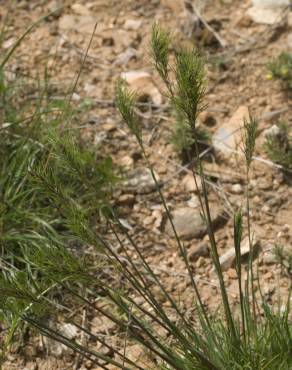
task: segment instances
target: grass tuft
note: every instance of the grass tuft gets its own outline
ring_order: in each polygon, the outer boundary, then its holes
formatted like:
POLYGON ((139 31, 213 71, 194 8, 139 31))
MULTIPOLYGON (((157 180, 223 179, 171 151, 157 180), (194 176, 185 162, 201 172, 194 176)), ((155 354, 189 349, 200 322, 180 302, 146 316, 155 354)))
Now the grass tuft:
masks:
MULTIPOLYGON (((240 211, 234 215, 234 243, 239 293, 240 315, 235 314, 225 284, 211 218, 211 213, 204 172, 198 145, 197 116, 204 104, 205 81, 203 60, 197 51, 181 51, 175 55, 174 67, 170 67, 168 58, 169 42, 168 34, 154 25, 152 39, 152 52, 158 72, 166 84, 170 101, 193 134, 195 149, 193 157, 197 164, 203 192, 198 192, 202 216, 208 232, 212 259, 221 292, 221 305, 215 315, 206 309, 184 246, 178 235, 163 193, 143 144, 140 121, 135 112, 135 97, 120 80, 117 85, 116 94, 117 107, 129 130, 136 138, 146 165, 150 170, 158 194, 174 233, 177 246, 185 265, 194 303, 195 318, 189 316, 177 298, 171 295, 143 253, 143 249, 122 225, 116 212, 105 202, 108 184, 112 184, 112 169, 108 160, 100 161, 75 138, 54 126, 54 130, 48 128, 40 119, 38 113, 25 127, 16 120, 1 128, 4 134, 0 146, 3 153, 8 153, 8 160, 2 160, 1 190, 3 194, 0 205, 4 215, 1 219, 1 243, 2 247, 0 285, 0 314, 10 326, 2 354, 2 360, 20 322, 25 322, 42 334, 63 344, 102 369, 110 368, 147 370, 151 369, 200 370, 242 369, 259 370, 287 370, 292 368, 292 325, 290 317, 290 295, 283 311, 269 306, 261 293, 260 284, 257 295, 253 273, 252 258, 249 258, 247 283, 243 281, 244 267, 241 260, 241 244, 245 215, 240 211), (79 321, 71 319, 70 308, 78 302, 92 314, 110 321, 117 328, 114 333, 124 344, 122 349, 104 340, 104 335, 92 332, 79 321), (77 327, 79 332, 94 340, 94 345, 69 338, 54 326, 47 324, 52 320, 56 322, 59 317, 77 327), (148 363, 132 360, 126 345, 130 341, 138 344, 150 355, 148 363), (92 221, 100 209, 107 218, 107 225, 112 233, 110 239, 92 221), (96 350, 97 342, 111 350, 112 355, 96 350), (53 294, 57 291, 63 297, 61 308, 53 294), (84 252, 89 249, 99 254, 97 259, 84 252), (169 80, 168 70, 174 71, 174 81, 169 80), (163 304, 157 294, 163 298, 163 304)), ((252 226, 249 207, 249 171, 254 152, 256 135, 256 123, 252 118, 244 123, 244 151, 246 162, 247 231, 252 255, 252 226)), ((49 115, 45 124, 50 123, 49 115)))

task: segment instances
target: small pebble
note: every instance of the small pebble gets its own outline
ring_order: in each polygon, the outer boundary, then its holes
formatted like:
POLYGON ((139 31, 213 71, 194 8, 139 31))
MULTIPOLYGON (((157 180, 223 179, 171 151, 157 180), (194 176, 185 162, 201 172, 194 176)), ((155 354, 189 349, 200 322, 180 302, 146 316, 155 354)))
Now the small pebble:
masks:
POLYGON ((290 231, 290 226, 288 224, 284 224, 282 228, 282 231, 285 232, 285 233, 290 231))
POLYGON ((242 194, 243 192, 243 188, 241 184, 234 184, 233 186, 232 184, 231 191, 234 194, 242 194))
POLYGON ((229 277, 231 279, 237 279, 237 273, 235 269, 231 268, 227 271, 228 278, 229 277))
POLYGON ((199 257, 196 263, 196 267, 199 268, 205 265, 205 261, 204 257, 199 257))
POLYGON ((86 370, 87 369, 91 369, 93 365, 92 361, 88 360, 87 360, 84 365, 85 365, 86 370))
POLYGON ((272 272, 270 271, 269 271, 263 275, 265 281, 266 280, 270 280, 273 276, 272 272))
POLYGON ((262 208, 262 212, 266 213, 270 212, 270 207, 268 205, 264 205, 262 208))

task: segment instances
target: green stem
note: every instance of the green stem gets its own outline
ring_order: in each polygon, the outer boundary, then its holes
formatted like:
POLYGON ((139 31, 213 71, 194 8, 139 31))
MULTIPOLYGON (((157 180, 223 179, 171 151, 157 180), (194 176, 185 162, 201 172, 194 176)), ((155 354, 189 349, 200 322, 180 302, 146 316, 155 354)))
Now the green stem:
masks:
POLYGON ((199 167, 199 173, 202 185, 203 197, 205 205, 205 221, 211 247, 211 254, 212 258, 218 278, 220 287, 221 294, 225 312, 226 319, 233 338, 237 343, 238 339, 237 336, 234 322, 231 311, 222 271, 219 258, 215 236, 212 224, 212 220, 210 210, 208 195, 203 166, 199 154, 197 139, 195 137, 195 143, 196 155, 199 167))
MULTIPOLYGON (((248 294, 249 294, 249 284, 250 282, 250 286, 252 298, 252 306, 254 320, 256 317, 256 306, 255 301, 256 303, 255 294, 254 284, 253 267, 253 263, 252 265, 254 251, 252 238, 251 235, 251 220, 250 216, 249 187, 249 166, 247 166, 246 177, 246 190, 247 212, 247 219, 248 233, 249 249, 248 270, 247 286, 248 294)), ((249 300, 249 296, 247 297, 249 300)))

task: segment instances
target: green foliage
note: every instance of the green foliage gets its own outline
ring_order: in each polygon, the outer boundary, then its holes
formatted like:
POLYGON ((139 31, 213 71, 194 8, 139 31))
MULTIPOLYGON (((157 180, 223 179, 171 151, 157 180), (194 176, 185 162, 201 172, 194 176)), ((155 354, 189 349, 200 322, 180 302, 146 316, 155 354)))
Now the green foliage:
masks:
POLYGON ((54 239, 60 240, 60 230, 65 229, 63 210, 59 198, 69 197, 72 203, 77 202, 84 206, 88 215, 98 214, 98 211, 110 193, 110 185, 114 180, 110 158, 103 159, 99 158, 97 153, 89 150, 70 133, 48 127, 49 123, 38 119, 37 121, 24 124, 12 123, 6 128, 1 130, 2 134, 0 140, 0 165, 1 177, 0 181, 1 195, 1 224, 2 228, 1 239, 4 249, 12 252, 22 248, 29 240, 34 239, 35 234, 48 234, 54 239))
POLYGON ((275 134, 268 135, 265 142, 264 147, 267 154, 272 161, 282 166, 284 170, 287 169, 292 170, 292 146, 291 141, 290 130, 288 126, 285 122, 280 122, 278 125, 279 129, 279 133, 275 134))
POLYGON ((269 63, 267 67, 270 73, 268 77, 271 78, 276 78, 282 80, 284 84, 288 89, 292 89, 292 53, 286 52, 282 52, 275 60, 270 63, 269 63))
POLYGON ((61 288, 56 282, 64 281, 84 282, 84 265, 88 271, 93 262, 74 257, 81 245, 77 235, 70 232, 75 227, 74 218, 77 210, 81 209, 89 224, 94 225, 99 218, 99 214, 107 202, 117 178, 114 174, 110 158, 101 157, 99 149, 89 147, 76 135, 76 131, 64 126, 64 122, 71 119, 76 113, 71 107, 67 97, 56 101, 50 98, 50 80, 45 74, 43 88, 39 90, 40 80, 35 85, 38 96, 33 105, 27 91, 27 81, 18 79, 10 80, 6 77, 5 67, 13 53, 8 52, 1 65, 0 72, 0 244, 1 251, 0 256, 1 275, 0 280, 0 291, 1 295, 0 310, 1 319, 11 328, 4 343, 2 358, 8 345, 12 340, 20 319, 25 313, 40 318, 54 313, 54 297, 61 288), (74 253, 68 253, 67 248, 71 249, 74 253), (46 271, 52 274, 49 278, 46 271), (58 269, 54 269, 58 263, 58 269))

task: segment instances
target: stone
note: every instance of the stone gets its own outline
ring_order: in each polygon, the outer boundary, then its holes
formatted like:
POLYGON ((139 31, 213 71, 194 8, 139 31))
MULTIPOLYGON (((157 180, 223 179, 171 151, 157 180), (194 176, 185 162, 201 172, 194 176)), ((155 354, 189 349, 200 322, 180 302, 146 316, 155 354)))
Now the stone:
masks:
MULTIPOLYGON (((44 343, 49 353, 51 353, 53 356, 60 357, 64 356, 66 354, 72 353, 72 350, 64 345, 48 337, 44 337, 44 343)), ((59 324, 57 324, 55 328, 55 323, 49 322, 49 327, 51 327, 55 329, 59 332, 66 337, 71 340, 77 337, 78 333, 78 331, 77 327, 69 323, 59 324)))
MULTIPOLYGON (((151 171, 147 168, 143 167, 138 167, 128 173, 128 180, 126 180, 125 185, 125 186, 129 191, 140 194, 146 194, 156 190, 156 186, 154 181, 152 177, 151 171)), ((155 176, 158 182, 160 181, 158 176, 155 172, 155 176)))
POLYGON ((85 83, 83 87, 83 89, 87 96, 92 95, 94 95, 94 90, 95 92, 96 86, 93 84, 89 83, 85 83))
POLYGON ((198 197, 195 195, 193 195, 187 202, 188 207, 192 208, 196 208, 200 207, 200 203, 198 197))
POLYGON ((262 178, 261 181, 258 182, 258 188, 262 190, 268 190, 272 188, 272 182, 268 180, 270 179, 264 178, 262 178))
POLYGON ((127 19, 124 24, 124 28, 127 30, 133 30, 137 31, 141 26, 142 24, 142 20, 134 19, 127 19))
POLYGON ((196 264, 196 268, 199 268, 205 266, 206 262, 204 258, 201 256, 200 256, 197 261, 196 264))
POLYGON ((8 49, 12 47, 15 43, 18 40, 14 37, 12 37, 6 40, 2 43, 2 48, 4 49, 8 49))
POLYGON ((290 226, 288 224, 284 224, 282 227, 282 230, 284 233, 288 233, 290 230, 290 226))
POLYGON ((132 194, 122 194, 116 202, 117 205, 120 206, 127 206, 132 207, 135 202, 135 196, 132 194))
POLYGON ((78 102, 82 101, 81 100, 81 96, 75 92, 72 94, 72 100, 78 102))
POLYGON ((240 106, 229 120, 229 121, 220 126, 214 134, 212 139, 213 145, 218 154, 221 154, 225 156, 229 156, 233 151, 237 151, 240 147, 242 139, 242 130, 244 122, 244 119, 249 119, 249 111, 248 107, 244 106, 240 106))
POLYGON ((207 243, 203 243, 199 244, 192 245, 188 252, 188 257, 190 262, 194 262, 198 260, 200 256, 201 257, 208 257, 210 252, 209 249, 209 247, 207 243))
POLYGON ((69 323, 66 323, 59 326, 59 329, 62 334, 63 335, 71 340, 77 337, 78 331, 76 326, 69 323))
MULTIPOLYGON (((114 352, 113 348, 110 348, 100 343, 97 344, 98 353, 102 354, 102 355, 110 357, 114 357, 114 352)), ((111 343, 107 343, 108 345, 111 343)))
POLYGON ((132 157, 128 155, 126 155, 122 157, 119 160, 119 165, 124 167, 128 167, 128 168, 132 166, 134 162, 132 157))
POLYGON ((133 228, 127 220, 122 218, 119 218, 119 222, 123 229, 124 228, 125 230, 129 230, 129 231, 133 229, 133 228))
POLYGON ((94 146, 98 147, 103 143, 106 141, 107 137, 107 133, 103 131, 99 132, 94 135, 94 139, 93 142, 94 146))
POLYGON ((290 4, 290 0, 252 0, 252 5, 254 6, 258 6, 274 8, 283 7, 288 7, 290 4))
POLYGON ((233 186, 232 184, 231 191, 234 194, 242 194, 243 192, 243 186, 240 184, 234 184, 233 186))
POLYGON ((266 286, 264 286, 263 291, 265 297, 266 295, 266 298, 270 298, 271 294, 272 296, 275 291, 276 287, 274 285, 270 285, 270 284, 266 286))
POLYGON ((128 84, 131 90, 134 90, 138 96, 138 100, 151 99, 153 103, 158 105, 162 104, 162 96, 154 82, 151 75, 147 72, 138 70, 134 71, 122 72, 121 76, 128 84))
POLYGON ((102 129, 107 132, 112 132, 116 130, 117 130, 117 126, 115 122, 110 120, 107 120, 107 122, 103 124, 102 125, 102 129))
POLYGON ((278 259, 276 255, 273 250, 273 246, 272 246, 269 248, 263 254, 263 263, 268 265, 272 264, 276 264, 278 261, 278 259))
POLYGON ((89 360, 86 360, 84 364, 84 367, 87 369, 91 369, 93 367, 93 363, 89 360))
POLYGON ((35 345, 27 345, 23 350, 26 357, 30 359, 37 356, 38 354, 38 353, 37 349, 35 345))
POLYGON ((49 18, 55 19, 59 17, 62 13, 63 9, 62 5, 63 5, 61 0, 53 0, 49 2, 47 10, 47 14, 50 13, 54 12, 55 13, 51 14, 49 18))
POLYGON ((152 214, 154 221, 154 227, 158 229, 160 229, 163 221, 163 215, 161 210, 159 209, 155 209, 157 210, 154 210, 152 214))
POLYGON ((115 323, 108 318, 104 316, 96 316, 92 319, 91 324, 91 330, 93 334, 101 334, 99 333, 108 334, 112 334, 115 330, 117 326, 116 323, 115 323))
POLYGON ((261 24, 273 25, 279 23, 283 18, 284 13, 285 9, 290 5, 290 0, 253 0, 253 5, 247 10, 246 14, 250 17, 252 21, 256 23, 261 24))
POLYGON ((235 23, 234 23, 236 27, 250 27, 252 23, 252 19, 245 13, 244 14, 240 14, 240 16, 236 19, 235 23))
POLYGON ((231 268, 227 270, 227 275, 229 279, 236 279, 238 278, 236 270, 232 268, 231 268))
POLYGON ((170 9, 173 13, 177 15, 184 12, 185 10, 185 4, 184 0, 161 0, 162 5, 165 7, 170 9))
POLYGON ((44 339, 43 341, 47 351, 48 351, 48 353, 56 357, 61 357, 68 353, 70 353, 70 350, 64 345, 48 337, 44 337, 44 339))
MULTIPOLYGON (((267 204, 271 207, 275 207, 281 205, 282 201, 281 197, 276 194, 276 196, 271 198, 267 199, 267 204)), ((273 181, 273 190, 278 190, 280 186, 279 182, 275 179, 273 181)))
POLYGON ((266 204, 262 206, 261 211, 263 213, 269 213, 271 211, 269 206, 266 204))
POLYGON ((282 113, 285 112, 284 108, 280 109, 272 110, 271 109, 269 106, 269 110, 263 113, 263 115, 261 117, 262 120, 266 122, 274 122, 278 120, 281 116, 282 113))
POLYGON ((273 279, 273 273, 271 271, 267 271, 269 272, 266 272, 263 276, 264 281, 267 281, 271 279, 272 277, 273 279))
MULTIPOLYGON (((231 268, 235 267, 236 258, 235 249, 236 248, 232 247, 231 248, 222 255, 221 255, 219 259, 222 270, 222 271, 226 271, 231 268)), ((241 246, 241 252, 242 262, 247 261, 249 254, 249 243, 248 238, 246 238, 242 241, 241 246)), ((260 249, 260 245, 259 241, 254 241, 253 246, 254 258, 258 254, 260 249)))
POLYGON ((269 128, 263 131, 263 134, 265 138, 271 137, 273 138, 279 136, 281 134, 281 130, 278 125, 273 124, 275 125, 273 125, 269 128))
MULTIPOLYGON (((175 209, 172 213, 172 217, 175 228, 178 235, 181 239, 187 240, 204 236, 207 232, 207 228, 199 210, 187 207, 175 209)), ((217 227, 223 220, 223 212, 218 208, 214 205, 215 206, 210 206, 212 214, 212 222, 214 227, 217 227)), ((174 236, 173 230, 169 219, 167 219, 165 227, 165 232, 170 236, 174 236)))
POLYGON ((141 363, 141 360, 146 358, 145 357, 145 356, 142 346, 138 344, 134 344, 134 345, 127 346, 126 351, 126 357, 135 362, 141 363))
POLYGON ((146 226, 147 226, 153 223, 153 221, 154 221, 152 216, 146 216, 148 217, 144 217, 142 223, 143 221, 143 225, 146 226))
POLYGON ((59 28, 61 31, 65 31, 74 30, 78 29, 78 32, 83 33, 92 33, 97 20, 96 18, 90 15, 82 15, 64 14, 59 20, 59 28))
POLYGON ((198 190, 200 191, 202 190, 202 186, 200 177, 198 176, 196 176, 196 180, 198 185, 198 189, 197 189, 195 181, 192 173, 188 172, 183 178, 181 182, 182 185, 185 191, 189 192, 193 192, 197 193, 198 190))
MULTIPOLYGON (((195 237, 199 237, 205 234, 206 228, 205 224, 201 216, 199 211, 195 211, 194 209, 190 208, 181 208, 177 209, 172 213, 173 221, 177 233, 180 238, 185 239, 190 239, 195 237)), ((171 224, 168 218, 165 230, 168 235, 173 236, 173 232, 171 224)))
POLYGON ((133 48, 130 47, 118 55, 114 63, 115 66, 118 66, 125 65, 132 59, 136 58, 137 54, 137 50, 133 48))
POLYGON ((71 9, 73 10, 75 14, 82 15, 90 15, 90 13, 89 9, 85 6, 79 3, 76 3, 71 5, 71 9))

